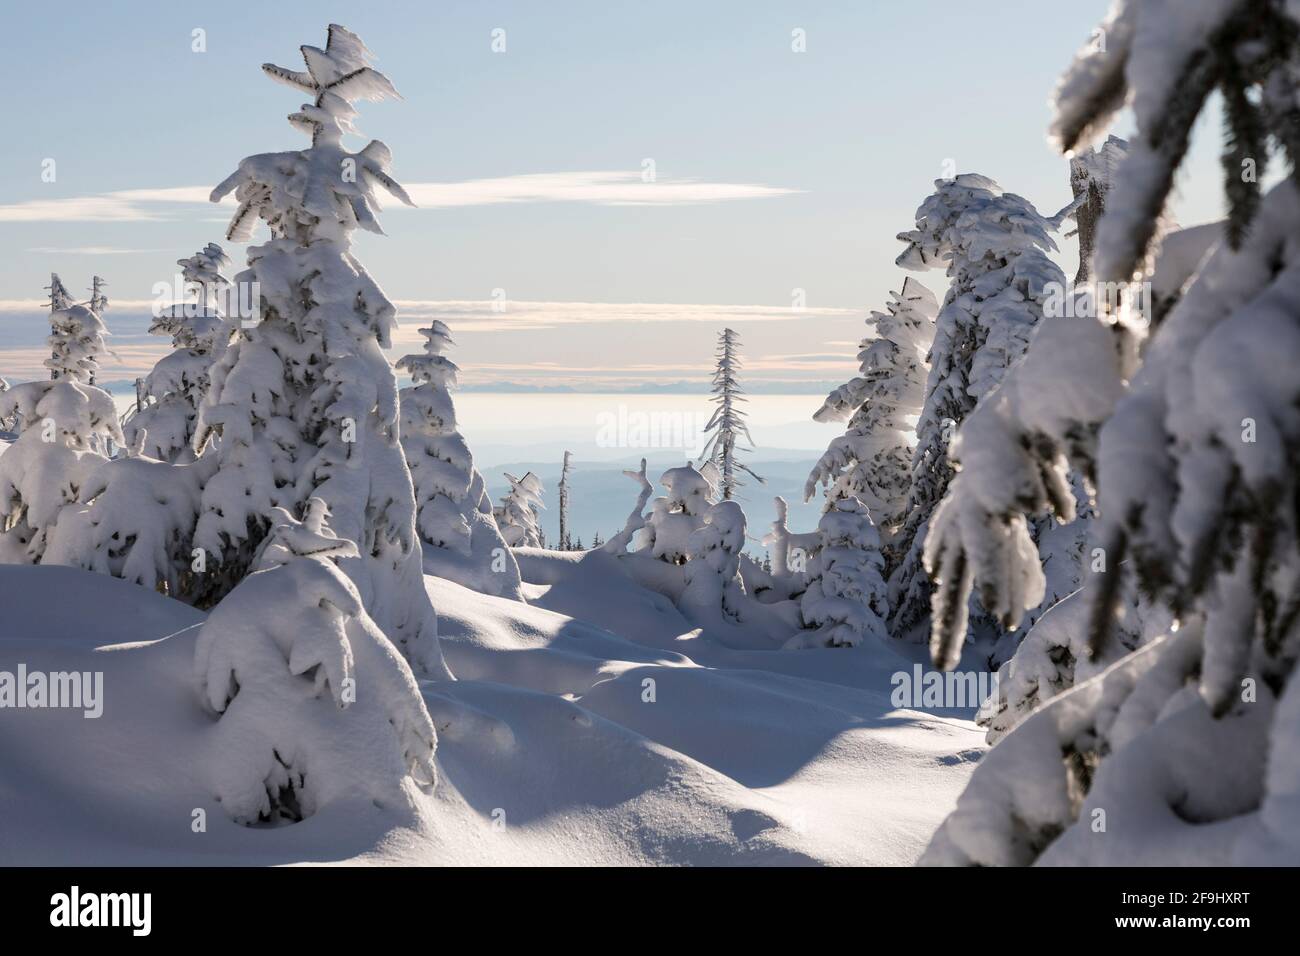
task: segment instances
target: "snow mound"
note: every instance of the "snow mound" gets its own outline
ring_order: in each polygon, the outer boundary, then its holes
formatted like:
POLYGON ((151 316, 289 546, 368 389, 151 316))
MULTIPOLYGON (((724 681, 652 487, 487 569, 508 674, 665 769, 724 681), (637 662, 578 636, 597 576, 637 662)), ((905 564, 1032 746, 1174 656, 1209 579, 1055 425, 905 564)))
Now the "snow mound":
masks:
POLYGON ((436 786, 405 779, 390 800, 360 788, 339 793, 293 826, 240 826, 217 800, 212 757, 221 726, 200 699, 192 668, 203 613, 127 582, 66 567, 0 567, 0 590, 8 597, 0 641, 0 670, 103 672, 103 715, 89 720, 77 709, 6 709, 0 722, 0 816, 6 823, 1 864, 249 864, 343 862, 386 864, 904 864, 914 862, 956 800, 984 746, 968 712, 920 713, 891 706, 889 675, 911 664, 881 647, 789 653, 731 650, 688 629, 671 602, 636 585, 607 553, 521 554, 535 605, 486 596, 431 576, 425 583, 440 612, 441 640, 457 680, 419 682, 438 735, 436 786), (546 606, 565 605, 596 624, 546 606), (631 639, 597 625, 617 624, 631 639))

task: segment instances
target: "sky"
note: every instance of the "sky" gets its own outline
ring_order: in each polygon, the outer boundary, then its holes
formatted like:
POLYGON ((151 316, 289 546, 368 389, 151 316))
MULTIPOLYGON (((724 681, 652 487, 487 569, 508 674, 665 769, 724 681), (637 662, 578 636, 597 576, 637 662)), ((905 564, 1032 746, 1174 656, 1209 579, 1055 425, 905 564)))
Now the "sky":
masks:
MULTIPOLYGON (((104 275, 114 304, 106 315, 117 354, 101 378, 125 382, 146 371, 168 344, 143 333, 154 283, 174 281, 177 259, 222 238, 230 206, 210 205, 204 196, 248 154, 302 147, 307 141, 284 121, 303 95, 262 75, 263 61, 300 70, 299 44, 324 45, 326 23, 337 21, 362 36, 404 99, 360 105, 358 149, 369 137, 386 141, 394 155, 392 174, 409 188, 420 209, 386 203, 383 236, 358 234, 357 255, 401 309, 395 356, 418 344, 417 325, 437 316, 451 324, 464 387, 614 392, 644 388, 704 389, 719 329, 740 331, 753 390, 811 394, 852 376, 864 317, 902 283, 896 236, 945 170, 984 173, 1051 214, 1070 200, 1067 165, 1047 144, 1048 98, 1057 77, 1105 14, 1106 0, 933 0, 924 4, 895 2, 495 2, 59 3, 6 2, 1 81, 10 115, 0 159, 0 374, 12 380, 39 377, 45 329, 39 302, 53 270, 77 293, 104 275)), ((1212 150, 1190 161, 1175 212, 1186 225, 1218 217, 1222 205, 1212 150)), ((1073 275, 1075 245, 1062 239, 1061 263, 1073 275)), ((944 277, 933 272, 918 277, 942 297, 944 277)), ((226 244, 238 264, 244 249, 226 244)))

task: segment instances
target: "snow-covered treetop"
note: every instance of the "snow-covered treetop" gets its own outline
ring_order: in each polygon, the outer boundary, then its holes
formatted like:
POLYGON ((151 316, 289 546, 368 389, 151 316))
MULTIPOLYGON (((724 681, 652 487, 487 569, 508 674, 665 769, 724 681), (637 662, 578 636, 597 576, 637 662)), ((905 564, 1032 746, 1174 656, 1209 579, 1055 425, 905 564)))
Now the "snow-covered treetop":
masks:
POLYGON ((668 492, 666 496, 670 509, 679 510, 692 515, 700 515, 707 511, 718 492, 718 471, 711 461, 698 470, 689 464, 668 469, 660 476, 660 482, 668 492))
POLYGON ((459 367, 441 353, 455 344, 445 323, 435 319, 430 326, 417 330, 425 339, 424 354, 408 354, 397 361, 396 368, 407 370, 416 386, 429 383, 444 389, 455 388, 459 367))
POLYGON ((1238 243, 1259 202, 1259 185, 1269 153, 1269 135, 1274 134, 1294 167, 1300 164, 1300 131, 1292 77, 1297 64, 1294 38, 1300 13, 1294 0, 1213 0, 1173 3, 1162 0, 1115 0, 1106 19, 1077 55, 1055 90, 1051 137, 1063 152, 1079 151, 1105 132, 1118 110, 1131 105, 1138 131, 1107 216, 1100 227, 1096 268, 1098 282, 1127 283, 1147 268, 1161 214, 1189 142, 1191 129, 1211 92, 1221 91, 1227 119, 1223 163, 1230 212, 1229 238, 1238 243))
POLYGON ((93 384, 98 365, 98 357, 108 352, 103 338, 109 333, 93 306, 98 303, 106 307, 107 301, 100 292, 101 279, 95 276, 95 292, 91 304, 77 304, 57 274, 51 273, 51 284, 45 288, 49 291, 51 334, 47 339, 52 356, 44 361, 44 366, 51 370, 51 380, 71 380, 86 384, 93 384))
POLYGON ((104 339, 108 330, 98 315, 86 305, 73 304, 50 313, 51 334, 47 340, 52 352, 51 356, 42 363, 51 370, 51 379, 75 381, 84 384, 93 384, 98 367, 98 357, 108 352, 104 339))
MULTIPOLYGON (((299 522, 283 508, 273 509, 274 516, 273 527, 254 567, 255 572, 286 565, 298 557, 310 557, 320 560, 358 556, 357 546, 351 540, 338 538, 327 524, 330 509, 322 499, 314 497, 308 500, 303 520, 299 522)), ((351 606, 335 605, 343 610, 357 613, 351 606)))
POLYGON ((58 311, 69 308, 74 304, 74 300, 57 274, 51 272, 51 285, 46 287, 51 292, 49 296, 51 311, 58 311))
POLYGON ((244 158, 237 171, 212 190, 211 199, 216 203, 233 190, 240 204, 226 235, 230 241, 249 241, 256 216, 267 223, 274 237, 290 237, 308 241, 316 237, 339 238, 357 227, 382 234, 375 212, 379 207, 374 188, 377 184, 408 205, 414 205, 403 188, 386 174, 392 158, 388 146, 374 139, 357 154, 342 147, 343 134, 356 132, 352 122, 357 114, 352 102, 399 97, 389 80, 369 65, 371 54, 359 38, 341 26, 331 24, 325 50, 306 45, 300 48, 308 70, 302 72, 264 63, 263 70, 274 79, 315 96, 314 101, 289 116, 290 124, 312 136, 312 148, 303 151, 261 154, 244 158))
POLYGON ((1122 162, 1130 152, 1128 142, 1113 135, 1096 150, 1086 146, 1070 158, 1071 190, 1076 199, 1077 208, 1073 215, 1077 226, 1076 231, 1079 243, 1079 267, 1075 280, 1076 286, 1082 286, 1089 278, 1095 251, 1097 226, 1105 210, 1106 199, 1112 187, 1118 180, 1117 173, 1122 162))
POLYGON ((109 301, 104 291, 107 284, 102 277, 95 275, 92 279, 92 295, 88 304, 92 311, 101 314, 106 310, 109 305, 109 301))
POLYGON ((1081 183, 1095 183, 1104 191, 1108 191, 1117 181, 1117 172, 1128 151, 1128 141, 1111 134, 1099 147, 1081 149, 1070 157, 1071 176, 1073 181, 1081 183))
POLYGON ((523 500, 527 501, 531 507, 544 509, 543 498, 544 488, 539 478, 530 471, 520 478, 507 473, 503 474, 510 482, 512 491, 523 500))
POLYGON ((182 267, 182 274, 186 283, 196 287, 203 295, 229 284, 229 280, 222 274, 221 269, 231 266, 231 261, 219 244, 210 243, 190 257, 178 260, 177 264, 182 267))
POLYGON ((177 260, 188 293, 193 296, 194 302, 177 304, 154 317, 149 330, 151 334, 173 336, 173 347, 179 349, 193 349, 210 353, 218 343, 226 324, 221 314, 216 293, 231 282, 220 270, 231 265, 231 261, 218 244, 210 243, 190 257, 177 260))
POLYGON ((1058 250, 1049 232, 1059 227, 1059 219, 1048 219, 1037 212, 1031 203, 1016 194, 1004 193, 995 181, 979 174, 961 174, 953 179, 935 180, 935 190, 917 210, 915 229, 900 233, 897 238, 908 245, 895 261, 900 267, 917 271, 946 267, 948 275, 956 277, 962 269, 985 260, 994 268, 1011 253, 1035 250, 1045 253, 1058 250))

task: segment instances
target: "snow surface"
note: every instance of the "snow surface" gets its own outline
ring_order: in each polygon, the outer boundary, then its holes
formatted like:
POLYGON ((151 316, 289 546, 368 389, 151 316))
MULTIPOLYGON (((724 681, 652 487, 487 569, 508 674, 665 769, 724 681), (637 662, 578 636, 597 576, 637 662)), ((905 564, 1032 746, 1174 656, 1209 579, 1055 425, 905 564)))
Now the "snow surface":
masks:
POLYGON ((204 613, 119 579, 64 567, 1 566, 0 669, 103 671, 104 716, 86 720, 80 710, 5 709, 0 717, 0 864, 238 864, 307 863, 502 864, 907 864, 915 861, 964 786, 984 747, 969 711, 923 713, 891 707, 890 675, 913 665, 884 646, 799 652, 730 650, 689 625, 668 599, 636 585, 613 554, 524 550, 519 553, 530 604, 482 595, 440 578, 425 578, 440 619, 440 640, 456 680, 419 682, 438 734, 436 787, 422 788, 406 778, 397 801, 342 795, 294 826, 247 827, 234 823, 215 799, 210 754, 223 725, 204 709, 194 678, 195 642, 204 613), (206 812, 206 832, 193 832, 194 810, 206 812))

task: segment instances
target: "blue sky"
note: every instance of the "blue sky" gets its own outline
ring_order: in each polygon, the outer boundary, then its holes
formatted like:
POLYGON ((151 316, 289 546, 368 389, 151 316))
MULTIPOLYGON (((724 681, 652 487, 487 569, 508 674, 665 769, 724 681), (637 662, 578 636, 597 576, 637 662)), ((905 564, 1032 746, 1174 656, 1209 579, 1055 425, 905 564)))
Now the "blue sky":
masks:
MULTIPOLYGON (((706 378, 716 330, 727 323, 742 331, 755 383, 835 382, 851 372, 863 316, 901 284, 895 239, 950 159, 961 172, 982 172, 1051 213, 1069 200, 1066 164, 1046 146, 1047 99, 1058 74, 1105 12, 1105 0, 764 3, 657 2, 455 3, 47 3, 9 6, 1 71, 10 114, 0 163, 0 375, 31 366, 44 334, 35 304, 51 270, 77 290, 99 271, 121 304, 107 314, 123 363, 104 378, 129 378, 166 344, 140 334, 150 287, 174 275, 176 259, 222 236, 225 208, 192 202, 250 153, 293 148, 305 142, 283 119, 303 98, 260 74, 264 60, 299 67, 298 44, 323 44, 325 24, 337 20, 362 36, 405 100, 361 105, 360 131, 392 147, 395 176, 429 201, 419 211, 388 207, 384 237, 361 236, 358 254, 406 315, 406 343, 421 317, 443 315, 452 323, 467 384, 501 381, 602 387, 706 378), (640 181, 644 160, 654 160, 656 193, 640 181), (807 311, 789 312, 794 289, 804 290, 807 311), (806 53, 790 49, 795 28, 806 32, 806 53), (205 30, 206 53, 191 50, 193 30, 205 30), (40 179, 46 158, 57 162, 55 182, 40 179), (505 30, 505 53, 491 50, 495 29, 505 30), (494 290, 508 302, 504 314, 490 311, 494 290)), ((1212 151, 1194 156, 1177 212, 1187 224, 1217 216, 1220 202, 1212 151)), ((1063 241, 1062 262, 1073 272, 1073 245, 1063 241)), ((940 293, 944 277, 932 273, 919 277, 940 293)))

